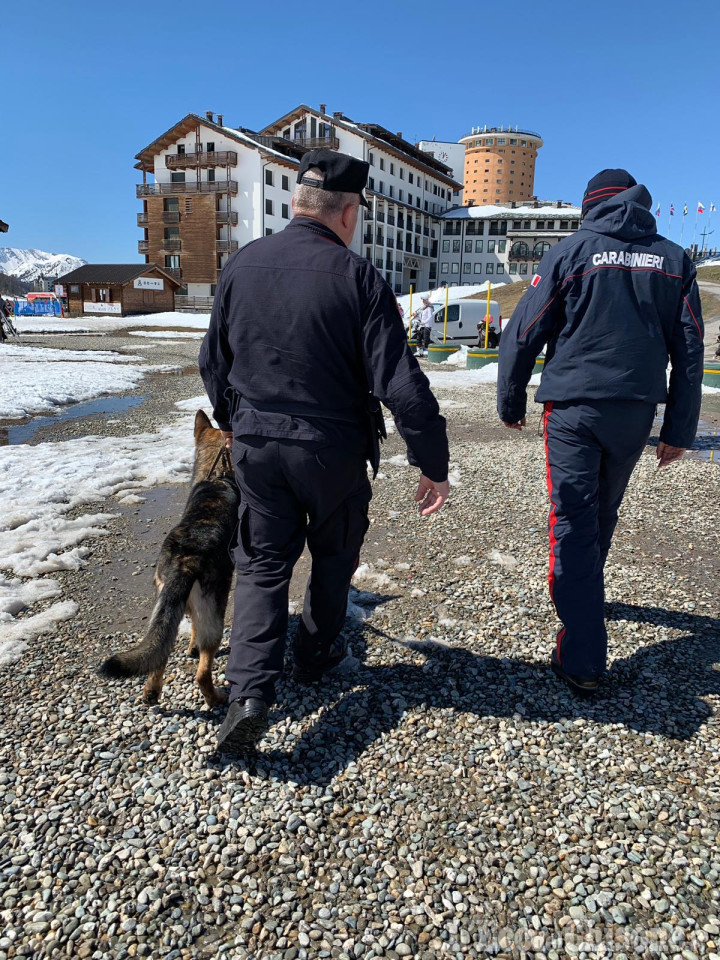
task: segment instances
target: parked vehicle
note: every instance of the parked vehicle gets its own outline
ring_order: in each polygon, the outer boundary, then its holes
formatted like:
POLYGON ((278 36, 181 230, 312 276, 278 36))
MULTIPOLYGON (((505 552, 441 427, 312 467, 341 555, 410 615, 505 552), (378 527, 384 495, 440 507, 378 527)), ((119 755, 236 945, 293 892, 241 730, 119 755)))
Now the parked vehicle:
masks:
MULTIPOLYGON (((484 323, 487 310, 487 300, 459 300, 448 305, 446 343, 471 346, 484 341, 484 323)), ((436 309, 431 339, 436 343, 443 343, 445 309, 444 305, 436 309)), ((502 320, 498 301, 490 300, 491 329, 499 336, 502 320)))

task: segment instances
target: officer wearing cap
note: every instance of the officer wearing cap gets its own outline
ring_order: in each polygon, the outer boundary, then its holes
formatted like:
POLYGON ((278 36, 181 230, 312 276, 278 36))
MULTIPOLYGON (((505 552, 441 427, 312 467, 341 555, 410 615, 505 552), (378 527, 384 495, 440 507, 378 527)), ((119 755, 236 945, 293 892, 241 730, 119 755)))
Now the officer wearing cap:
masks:
POLYGON ((448 496, 448 448, 445 424, 426 378, 410 351, 392 290, 369 261, 350 251, 369 168, 367 163, 332 151, 315 149, 301 158, 293 204, 293 219, 284 231, 249 243, 228 261, 218 283, 209 329, 200 350, 200 371, 218 423, 232 448, 242 500, 239 517, 234 614, 226 676, 230 685, 230 708, 218 736, 219 748, 236 751, 261 737, 283 668, 288 617, 288 591, 293 568, 306 542, 313 562, 294 654, 294 679, 313 683, 351 663, 342 632, 348 592, 368 524, 368 506, 371 494, 365 459, 377 469, 377 437, 383 423, 377 400, 388 406, 406 443, 410 462, 422 471, 415 498, 423 516, 437 511, 448 496))
POLYGON ((624 169, 603 170, 589 182, 583 200, 582 229, 553 247, 542 259, 531 284, 502 335, 499 354, 498 413, 507 427, 520 429, 525 425, 526 389, 538 354, 547 343, 543 375, 535 400, 543 403, 548 487, 550 498, 550 592, 562 625, 551 660, 553 670, 577 695, 592 696, 606 667, 607 635, 604 619, 604 568, 626 486, 650 435, 657 403, 667 403, 656 454, 660 468, 678 460, 694 440, 700 410, 703 355, 703 325, 695 268, 683 249, 658 234, 649 192, 624 169), (668 360, 672 367, 668 386, 668 360))

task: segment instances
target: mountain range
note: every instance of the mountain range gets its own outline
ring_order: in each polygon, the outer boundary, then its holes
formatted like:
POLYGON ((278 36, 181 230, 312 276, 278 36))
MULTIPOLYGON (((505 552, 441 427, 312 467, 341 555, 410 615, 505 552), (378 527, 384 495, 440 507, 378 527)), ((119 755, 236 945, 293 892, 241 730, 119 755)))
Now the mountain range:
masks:
POLYGON ((31 283, 43 276, 47 278, 53 278, 60 277, 86 263, 83 259, 67 254, 56 254, 34 249, 24 249, 0 247, 0 273, 13 277, 24 283, 31 283))

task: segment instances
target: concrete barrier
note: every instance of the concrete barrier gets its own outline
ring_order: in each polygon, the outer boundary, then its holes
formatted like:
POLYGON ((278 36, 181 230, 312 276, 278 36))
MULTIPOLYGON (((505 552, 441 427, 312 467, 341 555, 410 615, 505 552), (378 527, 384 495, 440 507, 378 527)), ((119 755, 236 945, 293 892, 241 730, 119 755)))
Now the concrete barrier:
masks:
POLYGON ((488 348, 474 348, 468 350, 467 359, 467 369, 477 369, 485 366, 491 363, 497 363, 498 359, 498 349, 488 348))
POLYGON ((452 355, 457 352, 458 348, 456 345, 433 345, 431 344, 428 349, 428 358, 430 363, 440 363, 445 361, 452 355))
POLYGON ((720 388, 720 363, 710 362, 705 362, 703 366, 703 374, 702 383, 707 386, 711 387, 720 388))

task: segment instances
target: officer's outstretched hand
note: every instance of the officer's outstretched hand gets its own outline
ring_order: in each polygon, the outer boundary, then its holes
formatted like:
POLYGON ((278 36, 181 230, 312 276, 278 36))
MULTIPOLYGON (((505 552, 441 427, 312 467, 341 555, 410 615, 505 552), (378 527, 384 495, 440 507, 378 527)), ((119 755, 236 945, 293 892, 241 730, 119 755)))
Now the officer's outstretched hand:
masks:
POLYGON ((233 438, 233 431, 221 431, 224 440, 224 444, 227 449, 232 450, 233 438))
POLYGON ((660 441, 656 449, 656 455, 658 462, 658 468, 662 468, 667 466, 676 461, 681 459, 686 451, 686 448, 675 447, 660 441))
POLYGON ((448 498, 449 494, 449 481, 445 481, 437 483, 431 480, 424 475, 421 475, 417 491, 414 498, 415 502, 419 503, 419 511, 421 516, 428 516, 440 510, 448 498))

